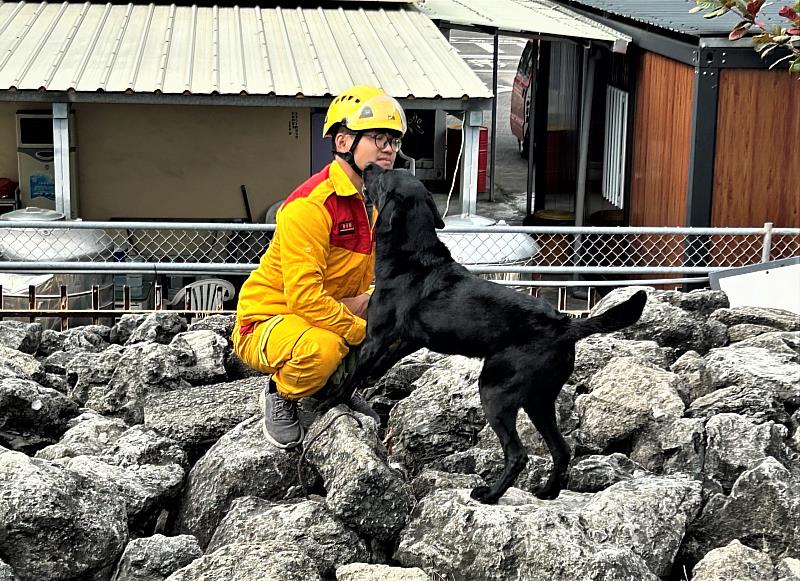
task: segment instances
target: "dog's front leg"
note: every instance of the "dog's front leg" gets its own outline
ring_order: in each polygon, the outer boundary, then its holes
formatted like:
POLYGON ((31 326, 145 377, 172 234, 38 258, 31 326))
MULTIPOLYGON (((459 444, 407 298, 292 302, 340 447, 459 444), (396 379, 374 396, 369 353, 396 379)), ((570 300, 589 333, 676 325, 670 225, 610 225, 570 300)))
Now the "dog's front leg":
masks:
POLYGON ((399 360, 413 351, 411 347, 399 340, 387 345, 378 337, 374 335, 368 335, 360 350, 356 369, 349 379, 345 382, 344 387, 346 393, 350 393, 361 386, 370 377, 380 377, 399 360))

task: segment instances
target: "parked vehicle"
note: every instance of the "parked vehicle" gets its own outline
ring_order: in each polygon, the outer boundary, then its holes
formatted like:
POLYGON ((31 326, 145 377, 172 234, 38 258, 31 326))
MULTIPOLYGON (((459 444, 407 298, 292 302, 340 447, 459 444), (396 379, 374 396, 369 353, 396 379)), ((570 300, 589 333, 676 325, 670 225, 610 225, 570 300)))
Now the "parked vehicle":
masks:
POLYGON ((510 107, 510 124, 513 135, 517 138, 520 153, 523 158, 528 158, 529 132, 528 121, 531 104, 532 91, 531 86, 534 56, 536 55, 537 43, 533 40, 529 40, 521 54, 513 84, 510 107))

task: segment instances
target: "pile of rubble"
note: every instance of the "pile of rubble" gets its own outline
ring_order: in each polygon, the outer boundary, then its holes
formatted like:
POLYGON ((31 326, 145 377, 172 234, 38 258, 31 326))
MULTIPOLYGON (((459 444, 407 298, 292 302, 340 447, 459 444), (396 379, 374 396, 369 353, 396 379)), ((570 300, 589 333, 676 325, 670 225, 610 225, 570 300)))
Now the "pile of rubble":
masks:
MULTIPOLYGON (((575 372, 558 399, 559 424, 575 454, 567 488, 555 501, 541 501, 532 494, 548 475, 551 456, 522 411, 517 426, 532 460, 497 506, 482 505, 470 499, 470 489, 498 477, 503 454, 482 413, 477 387, 481 361, 420 351, 403 360, 364 394, 383 418, 382 426, 337 408, 311 421, 305 453, 275 449, 263 437, 256 397, 268 379, 247 369, 230 351, 231 317, 212 316, 190 324, 170 312, 123 317, 114 327, 86 326, 59 333, 23 322, 0 321, 0 581, 325 580, 591 580, 722 579, 787 581, 800 579, 800 320, 789 312, 757 308, 729 308, 725 295, 715 291, 671 292, 648 289, 649 299, 640 323, 617 334, 590 337, 578 343, 575 372)), ((596 308, 600 311, 630 295, 634 288, 611 292, 596 308)))

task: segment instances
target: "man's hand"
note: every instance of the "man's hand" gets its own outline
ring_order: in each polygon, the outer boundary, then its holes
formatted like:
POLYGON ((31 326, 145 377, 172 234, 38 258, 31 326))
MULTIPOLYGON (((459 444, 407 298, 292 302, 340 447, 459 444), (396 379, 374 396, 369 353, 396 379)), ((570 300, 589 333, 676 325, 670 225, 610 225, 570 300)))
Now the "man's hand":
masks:
POLYGON ((367 316, 367 310, 369 303, 370 295, 367 293, 363 293, 354 297, 343 298, 340 302, 345 305, 350 312, 366 320, 367 316))

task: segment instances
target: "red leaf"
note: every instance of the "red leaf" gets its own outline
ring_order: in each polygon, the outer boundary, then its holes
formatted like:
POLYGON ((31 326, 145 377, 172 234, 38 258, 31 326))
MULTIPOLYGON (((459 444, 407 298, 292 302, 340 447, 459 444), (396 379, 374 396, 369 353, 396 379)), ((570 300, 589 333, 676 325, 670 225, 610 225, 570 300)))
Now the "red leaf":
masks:
POLYGON ((792 8, 788 6, 784 6, 779 10, 778 14, 781 16, 793 21, 797 19, 798 15, 796 11, 792 8))
POLYGON ((755 17, 758 13, 766 0, 751 0, 746 7, 747 12, 751 17, 755 17))

